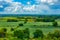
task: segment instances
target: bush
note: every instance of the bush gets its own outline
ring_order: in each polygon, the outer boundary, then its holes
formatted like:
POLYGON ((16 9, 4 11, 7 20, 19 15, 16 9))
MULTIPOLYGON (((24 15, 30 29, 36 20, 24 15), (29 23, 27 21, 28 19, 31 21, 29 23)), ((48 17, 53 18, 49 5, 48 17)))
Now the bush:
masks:
POLYGON ((0 32, 0 38, 2 38, 6 37, 6 33, 2 32, 0 32))
POLYGON ((56 30, 54 33, 54 37, 59 38, 60 38, 60 31, 56 30))
POLYGON ((34 38, 39 38, 39 37, 43 38, 43 32, 41 30, 37 30, 32 34, 34 34, 34 38))
POLYGON ((29 38, 30 34, 29 29, 27 28, 24 30, 23 31, 25 35, 24 36, 25 38, 29 38))
POLYGON ((48 37, 55 38, 53 37, 57 38, 60 38, 60 31, 56 31, 53 33, 48 33, 48 37))
POLYGON ((14 31, 14 28, 11 28, 11 31, 14 31))
POLYGON ((24 24, 28 22, 27 21, 29 20, 25 19, 24 24))
POLYGON ((54 34, 50 32, 47 34, 48 39, 49 38, 54 38, 54 34))
POLYGON ((58 23, 57 22, 53 22, 53 26, 56 27, 58 26, 58 23))
POLYGON ((24 38, 24 34, 22 30, 18 30, 14 31, 14 37, 16 37, 22 39, 24 38))
POLYGON ((19 26, 23 26, 22 22, 21 24, 20 22, 19 26))
POLYGON ((18 20, 14 19, 8 19, 7 22, 18 22, 18 20))
POLYGON ((2 29, 3 32, 7 32, 7 29, 5 28, 2 29))
POLYGON ((1 38, 6 37, 7 28, 6 30, 6 28, 2 28, 2 30, 0 30, 0 36, 1 38))

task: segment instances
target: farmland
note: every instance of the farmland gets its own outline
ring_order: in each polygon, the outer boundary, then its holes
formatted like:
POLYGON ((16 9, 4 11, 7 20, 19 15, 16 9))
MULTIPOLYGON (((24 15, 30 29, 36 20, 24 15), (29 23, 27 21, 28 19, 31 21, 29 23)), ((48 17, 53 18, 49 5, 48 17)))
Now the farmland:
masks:
MULTIPOLYGON (((37 21, 35 20, 40 18, 35 17, 37 18, 29 17, 30 18, 26 17, 23 18, 19 17, 21 18, 15 17, 1 17, 0 20, 0 30, 4 28, 8 29, 7 30, 7 33, 8 37, 7 35, 8 40, 13 40, 14 37, 10 36, 14 34, 13 33, 15 30, 23 30, 27 28, 29 28, 30 33, 30 37, 33 38, 33 34, 37 29, 42 30, 44 35, 46 35, 50 32, 52 32, 52 33, 56 30, 60 30, 60 20, 56 20, 58 19, 54 20, 56 21, 58 25, 57 26, 53 26, 53 22, 55 21, 51 22, 53 21, 48 22, 44 22, 40 20, 39 22, 39 20, 37 21), (11 28, 15 29, 14 30, 14 31, 11 31, 11 28)), ((3 40, 3 38, 0 39, 3 40)), ((14 39, 17 40, 19 39, 14 39)), ((45 19, 45 21, 46 21, 46 20, 45 19)))

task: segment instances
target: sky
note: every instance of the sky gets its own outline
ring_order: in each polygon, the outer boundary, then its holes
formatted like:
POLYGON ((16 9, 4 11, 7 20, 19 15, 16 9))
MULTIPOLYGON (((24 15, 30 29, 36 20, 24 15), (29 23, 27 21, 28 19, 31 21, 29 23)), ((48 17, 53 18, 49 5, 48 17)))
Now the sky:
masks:
POLYGON ((0 0, 0 14, 36 14, 49 15, 59 15, 60 13, 60 0, 0 0))

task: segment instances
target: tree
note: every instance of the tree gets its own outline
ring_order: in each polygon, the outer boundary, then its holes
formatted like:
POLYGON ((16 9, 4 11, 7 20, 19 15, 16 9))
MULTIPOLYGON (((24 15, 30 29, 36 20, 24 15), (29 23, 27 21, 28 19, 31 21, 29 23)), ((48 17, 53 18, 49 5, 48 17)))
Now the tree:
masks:
POLYGON ((49 38, 54 38, 54 34, 50 32, 47 34, 48 39, 49 38))
POLYGON ((27 23, 28 19, 27 21, 27 17, 24 22, 24 24, 27 23))
POLYGON ((14 19, 8 19, 7 22, 18 22, 18 20, 14 19))
POLYGON ((11 31, 14 31, 14 28, 11 28, 11 31))
POLYGON ((60 31, 56 30, 54 33, 54 37, 59 38, 60 38, 60 31))
POLYGON ((41 30, 37 30, 32 34, 34 34, 34 38, 39 38, 39 37, 43 38, 43 32, 41 30))
POLYGON ((38 18, 34 21, 36 22, 40 22, 40 19, 38 18))
POLYGON ((3 33, 4 32, 7 32, 7 29, 6 28, 2 28, 3 33))
POLYGON ((58 25, 58 23, 54 21, 53 24, 54 27, 57 27, 58 25))
POLYGON ((59 38, 60 38, 60 31, 56 30, 58 31, 56 31, 53 33, 51 33, 49 32, 47 37, 54 38, 54 37, 59 38))
POLYGON ((6 30, 6 28, 2 28, 2 30, 0 30, 0 36, 1 38, 6 37, 7 28, 6 30))
POLYGON ((2 32, 0 32, 0 38, 2 38, 6 37, 6 33, 2 32))
POLYGON ((22 22, 21 24, 20 22, 19 26, 23 26, 22 22))
POLYGON ((24 30, 23 31, 25 35, 24 36, 25 38, 29 38, 30 34, 29 29, 27 28, 24 30))
POLYGON ((14 31, 14 37, 16 37, 22 39, 24 38, 24 34, 22 30, 18 30, 14 31))

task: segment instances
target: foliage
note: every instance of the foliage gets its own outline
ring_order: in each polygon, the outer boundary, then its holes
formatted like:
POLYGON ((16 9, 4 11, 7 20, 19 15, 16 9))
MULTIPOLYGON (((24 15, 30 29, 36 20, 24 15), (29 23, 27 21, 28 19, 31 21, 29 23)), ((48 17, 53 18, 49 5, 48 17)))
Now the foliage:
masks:
POLYGON ((28 22, 27 21, 29 20, 25 19, 24 24, 28 22))
POLYGON ((7 22, 18 22, 18 20, 14 19, 8 19, 7 22))
POLYGON ((54 37, 59 38, 60 38, 60 31, 56 30, 54 33, 54 37))
POLYGON ((57 27, 58 25, 58 23, 54 21, 53 24, 54 27, 57 27))
POLYGON ((60 31, 56 30, 58 31, 53 32, 55 33, 50 33, 49 31, 48 36, 48 37, 55 38, 53 37, 58 38, 60 38, 60 31))
POLYGON ((39 37, 43 38, 43 32, 41 30, 37 30, 33 33, 34 37, 35 38, 39 38, 39 37))
POLYGON ((22 30, 18 30, 14 31, 14 36, 18 38, 23 39, 24 38, 24 34, 22 30))
POLYGON ((24 30, 23 31, 25 35, 24 36, 25 38, 29 38, 30 34, 29 29, 27 28, 24 30))
POLYGON ((23 23, 20 23, 19 26, 23 26, 23 23))
POLYGON ((7 29, 6 28, 2 28, 3 33, 4 32, 7 32, 7 29))
POLYGON ((6 28, 2 28, 0 31, 0 37, 3 37, 1 38, 6 37, 7 28, 6 30, 6 28))
POLYGON ((14 28, 11 28, 11 31, 14 31, 14 28))

